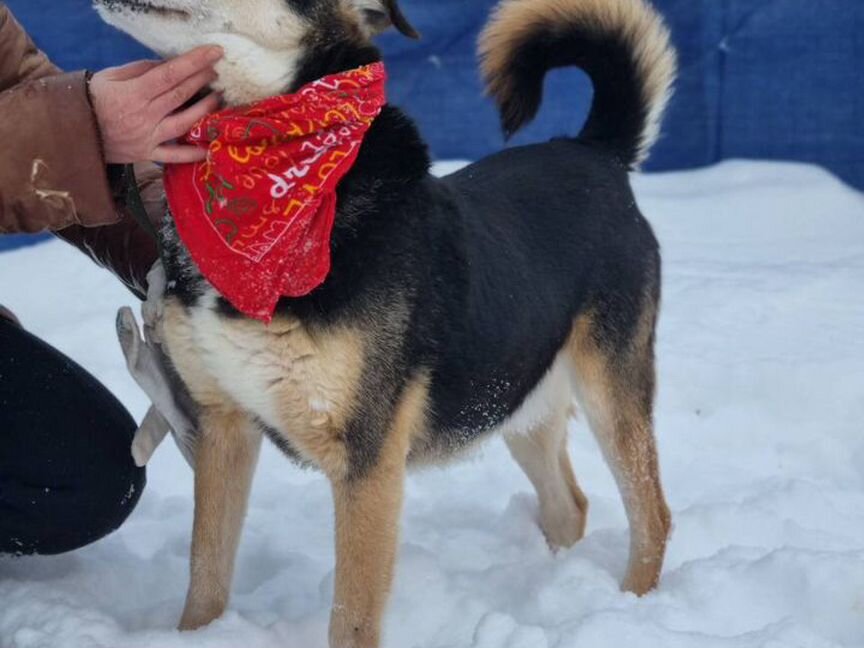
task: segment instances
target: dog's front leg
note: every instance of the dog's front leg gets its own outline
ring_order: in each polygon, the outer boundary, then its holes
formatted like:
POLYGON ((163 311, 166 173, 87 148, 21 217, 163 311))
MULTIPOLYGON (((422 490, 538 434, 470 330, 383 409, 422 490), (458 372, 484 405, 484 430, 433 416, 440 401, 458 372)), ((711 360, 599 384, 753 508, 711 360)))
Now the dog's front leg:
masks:
POLYGON ((399 520, 402 506, 407 458, 413 436, 423 428, 426 409, 427 386, 425 381, 419 380, 406 389, 393 417, 390 427, 372 465, 358 471, 356 467, 339 478, 331 478, 336 512, 336 566, 334 602, 330 626, 330 648, 379 648, 381 622, 392 584, 399 533, 399 520))
POLYGON ((394 460, 375 466, 370 473, 360 478, 343 480, 333 483, 336 518, 336 561, 335 592, 330 628, 330 648, 379 648, 381 621, 389 594, 393 576, 405 475, 405 462, 394 460))
POLYGON ((195 498, 194 527, 191 554, 190 584, 185 608, 180 625, 180 630, 191 630, 206 625, 223 614, 228 602, 236 552, 245 515, 249 491, 260 448, 261 432, 243 413, 211 407, 202 409, 200 430, 196 445, 195 498))

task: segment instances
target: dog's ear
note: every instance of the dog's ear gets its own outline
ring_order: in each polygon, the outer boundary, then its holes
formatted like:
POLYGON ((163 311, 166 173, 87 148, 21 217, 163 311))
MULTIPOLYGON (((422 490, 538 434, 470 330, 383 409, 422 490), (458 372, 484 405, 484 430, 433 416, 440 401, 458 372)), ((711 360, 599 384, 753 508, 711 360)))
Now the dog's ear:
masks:
POLYGON ((350 0, 361 14, 365 24, 374 35, 379 34, 394 26, 400 33, 410 38, 419 39, 420 34, 407 19, 401 10, 397 0, 350 0))

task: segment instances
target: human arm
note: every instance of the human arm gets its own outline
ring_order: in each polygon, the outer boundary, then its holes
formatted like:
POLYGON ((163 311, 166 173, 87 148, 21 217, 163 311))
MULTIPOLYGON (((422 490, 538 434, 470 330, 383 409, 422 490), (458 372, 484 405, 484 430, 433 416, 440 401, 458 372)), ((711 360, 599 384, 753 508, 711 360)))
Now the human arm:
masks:
MULTIPOLYGON (((82 249, 99 264, 108 267, 141 297, 146 274, 156 257, 155 247, 148 235, 129 214, 124 200, 126 187, 117 183, 117 165, 142 160, 173 162, 194 161, 204 155, 200 150, 169 143, 219 104, 214 94, 181 111, 176 110, 213 79, 212 65, 221 53, 215 48, 200 48, 166 63, 144 61, 100 72, 90 78, 86 73, 63 74, 36 47, 2 2, 0 2, 0 148, 0 233, 34 233, 51 231, 82 249)), ((157 224, 162 218, 161 173, 153 164, 137 164, 138 180, 151 221, 157 224)))

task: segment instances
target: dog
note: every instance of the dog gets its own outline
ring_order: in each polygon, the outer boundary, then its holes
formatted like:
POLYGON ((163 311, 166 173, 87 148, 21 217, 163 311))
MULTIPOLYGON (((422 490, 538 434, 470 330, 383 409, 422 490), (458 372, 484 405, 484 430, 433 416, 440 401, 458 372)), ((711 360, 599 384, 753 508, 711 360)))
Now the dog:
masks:
MULTIPOLYGON (((658 584, 671 522, 660 479, 652 418, 655 384, 654 340, 660 299, 661 263, 658 244, 631 191, 628 172, 639 166, 655 141, 676 72, 676 59, 665 23, 644 0, 503 0, 479 39, 481 68, 490 95, 499 105, 504 132, 510 136, 533 118, 541 103, 544 77, 551 68, 575 65, 587 72, 595 87, 593 106, 579 135, 502 151, 441 179, 431 176, 428 152, 413 122, 396 107, 386 106, 371 126, 354 165, 339 185, 330 274, 309 296, 281 300, 270 325, 241 316, 199 273, 169 217, 161 233, 166 277, 151 326, 195 410, 187 427, 195 469, 195 507, 190 586, 180 629, 197 629, 222 615, 228 602, 235 555, 261 438, 268 435, 287 455, 320 469, 330 481, 335 505, 335 589, 329 639, 331 648, 372 648, 380 645, 380 627, 393 577, 406 470, 411 466, 451 458, 498 432, 537 490, 541 528, 552 548, 570 547, 584 535, 588 503, 573 474, 565 435, 573 401, 584 412, 619 486, 629 520, 631 545, 623 588, 642 596, 658 584)), ((165 56, 208 42, 225 47, 215 86, 232 106, 291 91, 321 77, 381 60, 372 38, 392 25, 409 37, 418 35, 394 0, 94 0, 103 18, 165 56)))

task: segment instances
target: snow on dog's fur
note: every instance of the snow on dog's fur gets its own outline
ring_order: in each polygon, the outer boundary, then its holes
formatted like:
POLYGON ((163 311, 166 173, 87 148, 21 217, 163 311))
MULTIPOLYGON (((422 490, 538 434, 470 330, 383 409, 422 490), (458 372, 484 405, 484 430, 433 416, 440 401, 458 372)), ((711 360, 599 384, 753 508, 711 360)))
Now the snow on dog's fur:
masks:
MULTIPOLYGON (((660 575, 670 521, 659 478, 652 419, 655 379, 653 348, 660 289, 660 256, 654 235, 635 204, 627 176, 653 142, 674 72, 674 59, 662 21, 643 0, 505 0, 481 40, 485 72, 509 134, 530 120, 539 105, 544 75, 553 66, 582 65, 595 83, 596 97, 586 128, 576 137, 504 151, 442 179, 430 177, 427 151, 413 123, 398 109, 388 105, 368 133, 356 163, 339 187, 331 273, 324 284, 307 297, 281 300, 271 326, 242 318, 200 275, 169 220, 162 233, 168 282, 158 336, 195 405, 196 504, 190 588, 181 628, 192 629, 207 624, 225 611, 248 491, 262 435, 267 435, 289 455, 321 469, 332 483, 336 514, 336 577, 330 643, 333 648, 370 648, 379 645, 381 620, 393 575, 405 470, 412 463, 447 459, 496 432, 503 432, 513 455, 537 488, 543 529, 552 547, 569 546, 583 535, 588 505, 572 471, 566 444, 566 423, 574 395, 585 412, 619 484, 631 526, 630 563, 623 587, 640 594, 654 587, 660 575)), ((417 34, 393 0, 100 0, 103 17, 165 55, 211 42, 226 48, 216 85, 231 104, 291 91, 319 77, 381 60, 369 38, 391 24, 410 37, 417 34)))

